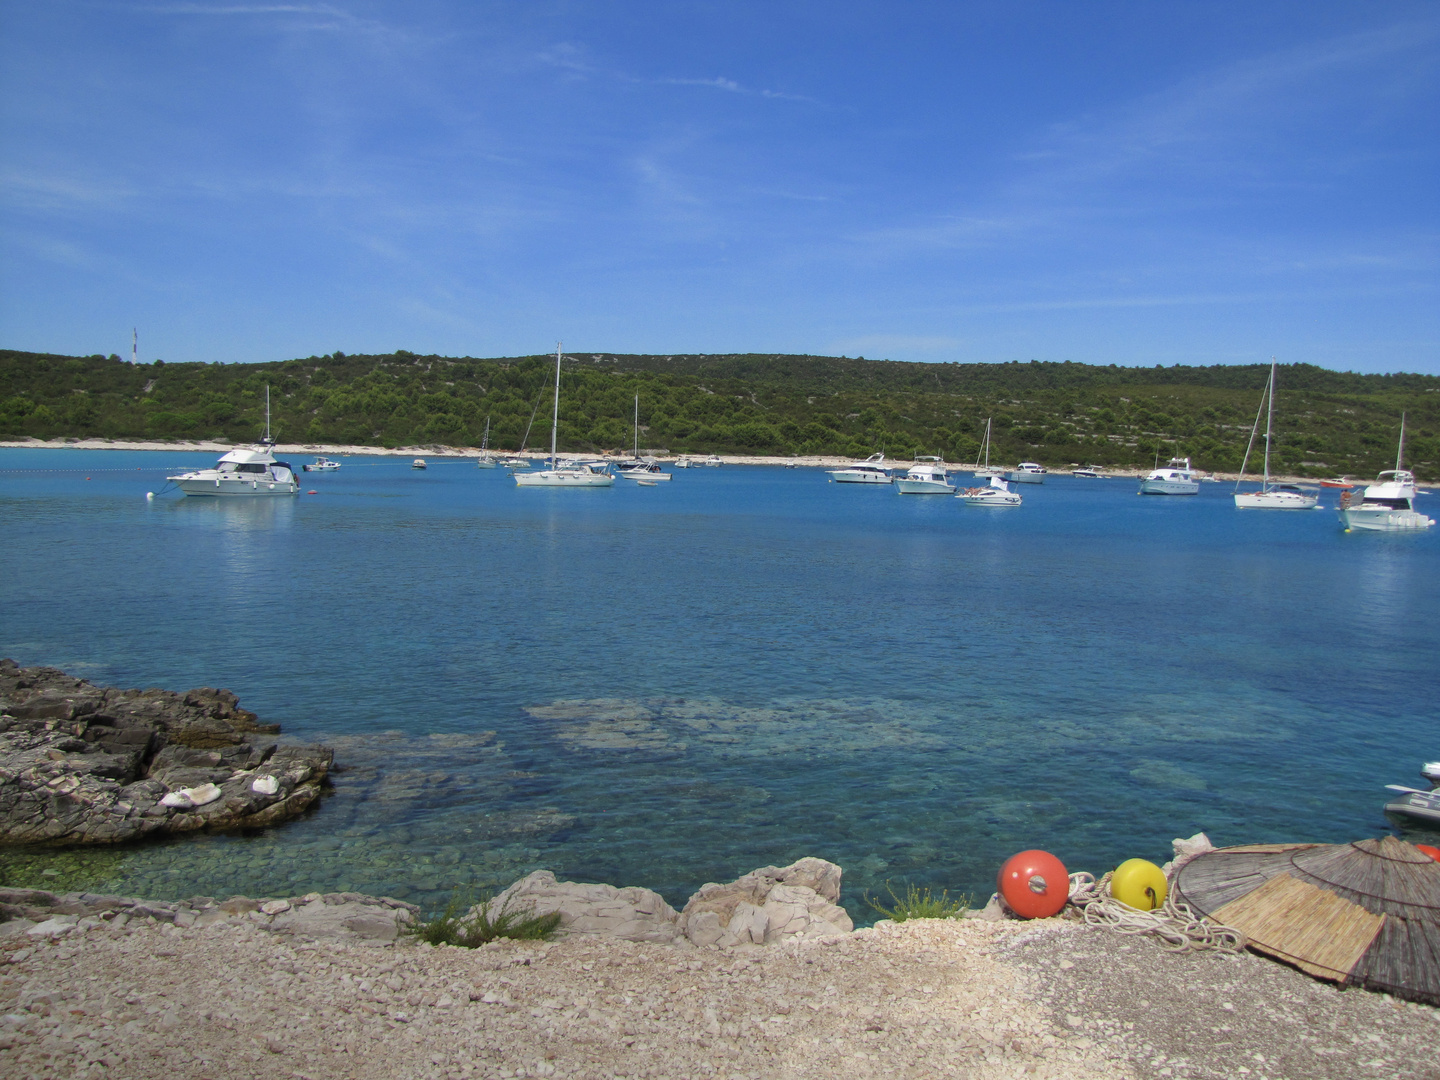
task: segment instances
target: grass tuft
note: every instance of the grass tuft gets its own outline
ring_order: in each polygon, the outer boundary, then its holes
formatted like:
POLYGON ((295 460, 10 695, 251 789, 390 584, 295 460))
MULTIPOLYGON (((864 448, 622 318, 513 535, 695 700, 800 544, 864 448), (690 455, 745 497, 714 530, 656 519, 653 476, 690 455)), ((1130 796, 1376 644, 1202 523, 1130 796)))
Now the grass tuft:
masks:
POLYGON ((969 905, 970 894, 962 894, 956 899, 949 899, 948 890, 944 890, 936 897, 928 886, 923 889, 907 881, 904 896, 897 895, 887 879, 885 886, 894 905, 888 908, 879 900, 866 895, 865 899, 868 905, 884 917, 898 923, 911 919, 955 919, 969 905))
POLYGON ((559 926, 561 917, 558 911, 543 916, 510 910, 508 901, 497 910, 492 897, 486 897, 476 905, 468 893, 456 892, 441 913, 417 923, 410 933, 429 944, 474 948, 501 938, 520 940, 550 940, 559 926))

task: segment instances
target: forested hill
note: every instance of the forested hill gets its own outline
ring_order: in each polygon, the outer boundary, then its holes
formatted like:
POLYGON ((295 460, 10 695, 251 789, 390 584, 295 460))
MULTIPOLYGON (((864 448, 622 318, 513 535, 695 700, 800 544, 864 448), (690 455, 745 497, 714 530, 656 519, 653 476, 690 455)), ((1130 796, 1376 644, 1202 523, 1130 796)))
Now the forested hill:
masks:
MULTIPOLYGON (((630 447, 634 395, 640 395, 641 448, 697 453, 834 454, 861 457, 882 450, 894 460, 932 452, 952 461, 973 461, 987 417, 994 420, 992 461, 1141 466, 1174 453, 1189 454, 1202 469, 1238 468, 1268 373, 1267 365, 1132 368, 1064 363, 926 364, 796 355, 627 355, 583 353, 564 357, 561 400, 561 449, 589 451, 630 447)), ((127 364, 115 356, 72 357, 0 350, 0 437, 206 438, 251 441, 263 425, 265 386, 271 387, 274 436, 288 442, 384 445, 479 445, 489 417, 491 448, 518 449, 534 415, 529 448, 547 446, 552 356, 486 359, 391 354, 351 356, 340 353, 262 364, 127 364)), ((1440 377, 1407 374, 1362 375, 1297 364, 1279 368, 1275 457, 1284 471, 1306 475, 1371 474, 1393 462, 1401 412, 1408 413, 1406 460, 1427 478, 1440 473, 1440 377)))

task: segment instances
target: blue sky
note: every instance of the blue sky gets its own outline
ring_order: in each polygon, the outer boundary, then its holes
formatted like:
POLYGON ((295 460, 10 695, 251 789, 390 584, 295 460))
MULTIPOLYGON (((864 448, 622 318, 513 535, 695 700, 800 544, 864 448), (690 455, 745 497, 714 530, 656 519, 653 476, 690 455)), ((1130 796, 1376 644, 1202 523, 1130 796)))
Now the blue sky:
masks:
POLYGON ((546 351, 691 352, 771 351, 944 361, 1047 360, 1129 364, 1303 361, 1349 370, 1440 372, 1440 6, 1430 2, 902 3, 468 2, 0 0, 0 347, 128 355, 131 326, 139 326, 142 359, 248 361, 397 349, 483 356, 546 351))

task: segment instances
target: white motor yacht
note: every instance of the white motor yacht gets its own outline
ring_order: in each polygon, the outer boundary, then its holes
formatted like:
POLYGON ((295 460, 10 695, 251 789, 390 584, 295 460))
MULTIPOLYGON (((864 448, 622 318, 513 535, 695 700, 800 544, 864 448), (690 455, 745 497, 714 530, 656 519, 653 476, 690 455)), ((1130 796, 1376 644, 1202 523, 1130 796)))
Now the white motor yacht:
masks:
POLYGON ((660 482, 667 482, 671 480, 671 474, 664 472, 659 463, 652 459, 634 463, 629 463, 616 469, 617 475, 622 477, 639 481, 660 482))
POLYGON ((1006 481, 1024 483, 1043 484, 1047 469, 1035 462, 1020 462, 1016 469, 1005 471, 1002 476, 1006 481))
POLYGON ((1266 417, 1266 429, 1263 465, 1263 478, 1260 490, 1251 492, 1240 492, 1239 488, 1253 443, 1258 433, 1259 409, 1244 457, 1233 497, 1236 509, 1314 509, 1318 502, 1318 496, 1306 493, 1292 484, 1272 484, 1270 477, 1270 454, 1272 443, 1276 362, 1272 356, 1272 367, 1266 388, 1262 395, 1260 410, 1264 410, 1266 417))
POLYGON ((944 463, 938 458, 918 459, 905 476, 895 481, 898 492, 902 494, 952 494, 955 490, 955 485, 950 483, 944 463))
POLYGON ((693 461, 687 456, 680 456, 675 463, 675 468, 686 469, 692 467, 693 461))
POLYGON ((842 469, 828 470, 830 477, 834 482, 843 483, 891 484, 893 478, 889 469, 884 466, 884 453, 877 453, 862 461, 855 463, 842 469))
POLYGON ((1078 467, 1072 470, 1072 476, 1079 478, 1101 479, 1108 478, 1100 470, 1094 467, 1084 466, 1086 467, 1078 467))
POLYGON ((417 458, 412 461, 412 469, 417 470, 426 470, 428 467, 426 460, 422 458, 417 458))
POLYGON ((1405 419, 1403 413, 1395 469, 1381 472, 1375 483, 1366 486, 1359 501, 1355 501, 1353 491, 1342 491, 1339 516, 1347 531, 1358 529, 1366 531, 1415 531, 1435 526, 1435 520, 1413 508, 1417 492, 1413 473, 1402 468, 1405 419))
POLYGON ((557 454, 558 422, 558 408, 562 351, 561 345, 557 343, 551 449, 546 468, 532 472, 515 472, 514 477, 517 486, 552 487, 612 487, 615 479, 606 462, 560 463, 557 454))
POLYGON ((342 464, 332 461, 323 456, 316 458, 314 462, 302 466, 302 470, 306 472, 327 472, 339 470, 342 464))
POLYGON ((298 481, 289 463, 276 460, 273 454, 274 443, 270 433, 269 387, 266 391, 266 430, 259 442, 250 447, 238 447, 219 458, 214 468, 197 470, 168 477, 186 496, 211 497, 259 497, 295 495, 299 490, 298 481))
POLYGON ((711 454, 705 459, 704 464, 707 467, 721 467, 724 463, 718 455, 711 454))
POLYGON ((1022 497, 1017 493, 1010 491, 1007 482, 999 476, 991 476, 988 486, 968 488, 957 492, 955 497, 964 501, 966 505, 1006 507, 1022 505, 1022 497))
POLYGON ((1193 495, 1199 493, 1199 484, 1196 480, 1188 457, 1173 457, 1165 468, 1155 468, 1141 483, 1137 493, 1155 495, 1193 495))

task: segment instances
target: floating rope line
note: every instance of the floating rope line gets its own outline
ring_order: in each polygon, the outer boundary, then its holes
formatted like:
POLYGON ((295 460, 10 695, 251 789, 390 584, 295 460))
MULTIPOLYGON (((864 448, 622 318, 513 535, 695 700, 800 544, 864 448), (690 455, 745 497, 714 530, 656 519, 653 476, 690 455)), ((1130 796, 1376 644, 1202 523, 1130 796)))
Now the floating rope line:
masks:
POLYGON ((1169 896, 1161 907, 1153 911, 1136 909, 1113 898, 1110 892, 1111 873, 1107 873, 1098 881, 1090 874, 1082 872, 1070 875, 1069 902, 1082 911, 1086 924, 1106 927, 1125 934, 1152 935, 1160 939, 1163 948, 1178 952, 1193 949, 1214 949, 1237 954, 1245 949, 1247 942, 1242 932, 1198 916, 1186 905, 1169 896))

